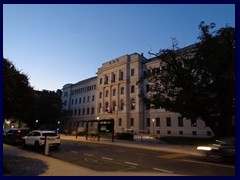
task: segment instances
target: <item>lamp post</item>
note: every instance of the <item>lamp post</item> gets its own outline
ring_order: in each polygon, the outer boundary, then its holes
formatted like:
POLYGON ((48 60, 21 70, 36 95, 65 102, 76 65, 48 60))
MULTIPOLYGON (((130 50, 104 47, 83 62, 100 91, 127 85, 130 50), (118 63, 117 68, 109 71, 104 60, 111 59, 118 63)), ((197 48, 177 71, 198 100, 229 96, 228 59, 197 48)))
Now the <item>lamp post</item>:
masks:
POLYGON ((154 134, 154 123, 155 119, 154 118, 152 119, 153 125, 153 136, 154 134))
POLYGON ((59 129, 60 121, 58 121, 57 125, 58 123, 57 128, 57 136, 59 133, 59 129))

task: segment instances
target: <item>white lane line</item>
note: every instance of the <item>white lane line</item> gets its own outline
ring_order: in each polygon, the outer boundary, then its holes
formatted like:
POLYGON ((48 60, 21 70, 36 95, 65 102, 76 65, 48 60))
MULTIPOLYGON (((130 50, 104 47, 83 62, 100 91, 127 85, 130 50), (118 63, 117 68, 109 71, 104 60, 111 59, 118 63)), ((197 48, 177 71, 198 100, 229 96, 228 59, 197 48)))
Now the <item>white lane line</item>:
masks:
POLYGON ((223 167, 231 168, 235 169, 235 166, 227 165, 220 164, 214 163, 201 162, 197 161, 189 160, 183 160, 181 161, 196 163, 200 164, 211 165, 223 167))
POLYGON ((89 156, 93 156, 93 154, 85 153, 84 154, 84 155, 89 156))
POLYGON ((73 153, 77 153, 79 152, 73 151, 69 151, 73 153))
POLYGON ((133 166, 137 166, 140 165, 135 163, 129 162, 125 162, 126 164, 135 165, 133 166))
POLYGON ((163 172, 168 173, 174 173, 172 171, 164 170, 166 169, 153 168, 154 170, 163 172))
POLYGON ((109 160, 114 160, 112 158, 104 157, 102 157, 102 159, 109 160))

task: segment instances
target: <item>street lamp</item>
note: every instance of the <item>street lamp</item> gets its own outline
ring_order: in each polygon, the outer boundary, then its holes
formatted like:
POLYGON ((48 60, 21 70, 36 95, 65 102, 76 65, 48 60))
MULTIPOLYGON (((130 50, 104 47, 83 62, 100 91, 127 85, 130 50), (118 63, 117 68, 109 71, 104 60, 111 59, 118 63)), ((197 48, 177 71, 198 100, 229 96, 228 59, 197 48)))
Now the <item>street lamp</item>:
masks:
POLYGON ((99 117, 97 117, 97 120, 99 120, 99 117))
POLYGON ((154 134, 154 123, 155 119, 154 118, 152 119, 153 125, 153 136, 154 134))
POLYGON ((57 125, 58 123, 57 130, 57 136, 59 133, 59 127, 60 121, 58 121, 57 125))
POLYGON ((36 120, 36 127, 35 127, 37 130, 37 126, 38 120, 36 120))

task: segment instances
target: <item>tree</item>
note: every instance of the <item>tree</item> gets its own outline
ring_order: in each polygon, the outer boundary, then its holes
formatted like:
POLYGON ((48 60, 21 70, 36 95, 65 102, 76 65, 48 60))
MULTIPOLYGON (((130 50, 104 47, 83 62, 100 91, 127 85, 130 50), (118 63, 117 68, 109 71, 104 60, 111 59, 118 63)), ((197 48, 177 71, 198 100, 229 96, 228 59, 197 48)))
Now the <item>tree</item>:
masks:
POLYGON ((232 135, 234 131, 232 122, 235 117, 235 108, 234 104, 235 98, 235 28, 229 27, 227 26, 216 31, 212 31, 215 27, 214 22, 207 26, 202 21, 199 26, 201 34, 198 38, 200 42, 190 47, 182 49, 179 49, 176 40, 173 38, 173 45, 172 49, 164 49, 155 54, 150 52, 150 54, 154 54, 160 61, 161 71, 148 71, 140 81, 143 85, 144 79, 148 81, 149 87, 149 93, 147 93, 142 86, 140 96, 141 96, 145 104, 164 108, 169 111, 176 112, 189 119, 195 119, 200 118, 212 129, 216 136, 225 136, 232 135))
POLYGON ((61 92, 57 91, 58 92, 44 90, 42 91, 36 91, 37 100, 34 113, 34 117, 39 120, 39 126, 40 126, 51 129, 56 128, 58 121, 61 119, 62 115, 62 105, 61 96, 58 94, 61 92))
POLYGON ((4 111, 4 119, 17 119, 23 122, 27 122, 29 119, 32 110, 34 106, 34 91, 32 87, 31 87, 29 83, 28 76, 22 72, 16 69, 13 63, 7 59, 3 58, 3 85, 4 85, 3 89, 4 103, 3 101, 4 111))

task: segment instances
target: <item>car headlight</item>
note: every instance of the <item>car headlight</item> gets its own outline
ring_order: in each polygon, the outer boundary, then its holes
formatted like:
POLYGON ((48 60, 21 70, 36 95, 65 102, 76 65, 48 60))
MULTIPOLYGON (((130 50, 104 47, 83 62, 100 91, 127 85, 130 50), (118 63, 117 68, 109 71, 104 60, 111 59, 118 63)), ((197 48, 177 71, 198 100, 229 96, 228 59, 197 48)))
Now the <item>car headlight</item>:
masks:
POLYGON ((198 150, 211 151, 212 148, 208 146, 198 146, 197 149, 198 150))

